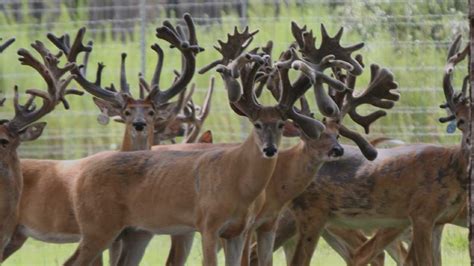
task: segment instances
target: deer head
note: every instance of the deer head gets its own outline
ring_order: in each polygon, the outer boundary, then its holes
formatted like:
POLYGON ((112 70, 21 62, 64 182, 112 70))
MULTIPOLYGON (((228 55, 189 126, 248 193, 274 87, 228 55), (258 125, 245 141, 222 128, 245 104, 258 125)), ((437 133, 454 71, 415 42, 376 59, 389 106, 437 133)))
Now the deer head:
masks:
MULTIPOLYGON (((292 49, 288 53, 288 59, 287 56, 273 66, 274 70, 269 71, 272 67, 265 63, 269 61, 269 56, 264 53, 257 54, 255 49, 248 53, 243 51, 255 33, 249 34, 243 38, 236 38, 235 35, 242 36, 236 29, 233 35, 229 35, 226 43, 220 42, 221 47, 218 49, 224 57, 220 60, 227 65, 221 65, 216 69, 221 75, 223 79, 228 93, 228 97, 232 108, 236 113, 246 116, 254 126, 253 136, 258 147, 262 152, 264 157, 271 158, 277 154, 281 136, 286 120, 290 119, 296 123, 308 137, 318 139, 325 126, 318 121, 297 112, 293 106, 296 101, 307 91, 308 87, 295 87, 289 79, 288 72, 295 60, 297 60, 296 51, 292 49), (255 85, 260 81, 256 78, 259 71, 268 72, 274 72, 278 73, 280 80, 279 84, 281 93, 279 99, 278 104, 274 106, 262 106, 257 100, 255 94, 255 85), (240 47, 242 52, 237 57, 233 58, 222 51, 228 51, 228 47, 240 47)), ((320 100, 321 108, 325 109, 334 104, 330 98, 320 100)), ((248 32, 247 28, 244 33, 248 32)))
MULTIPOLYGON (((322 38, 320 47, 316 48, 315 43, 316 39, 313 35, 312 30, 308 31, 306 26, 300 27, 294 22, 292 22, 292 32, 298 46, 302 55, 302 58, 293 63, 292 67, 296 69, 300 69, 310 81, 314 88, 315 97, 322 114, 329 117, 337 116, 339 112, 338 106, 334 104, 330 105, 320 103, 324 102, 329 103, 328 96, 323 88, 323 84, 326 83, 332 88, 338 91, 343 91, 347 89, 344 83, 323 73, 326 69, 335 67, 344 69, 354 76, 362 74, 362 66, 356 60, 351 57, 352 53, 362 48, 364 44, 360 43, 349 47, 342 47, 339 43, 342 37, 343 31, 342 27, 334 37, 329 36, 324 26, 321 23, 321 32, 322 38)), ((303 79, 299 79, 297 86, 305 85, 303 79)))
MULTIPOLYGON (((101 87, 101 73, 104 65, 99 63, 95 82, 88 81, 77 66, 70 71, 77 76, 75 80, 87 91, 95 96, 94 102, 101 109, 103 121, 107 123, 107 117, 119 116, 118 121, 123 122, 131 129, 133 135, 149 138, 153 136, 156 124, 162 124, 173 120, 184 106, 184 91, 194 75, 195 69, 195 56, 204 49, 198 46, 193 20, 189 14, 184 14, 184 20, 187 27, 188 35, 181 26, 174 27, 169 21, 164 21, 163 26, 156 28, 156 36, 165 41, 181 52, 183 65, 181 71, 171 86, 165 90, 160 89, 160 77, 163 65, 164 53, 160 46, 156 43, 150 47, 157 53, 157 63, 152 79, 149 84, 143 75, 139 74, 140 98, 136 99, 131 95, 129 85, 126 78, 125 67, 126 54, 122 54, 120 77, 120 91, 117 91, 113 85, 105 88, 101 87), (180 93, 180 99, 174 103, 167 102, 172 98, 180 93), (146 97, 144 92, 148 93, 146 97)), ((70 45, 68 34, 58 37, 48 33, 48 38, 67 55, 69 62, 76 62, 78 54, 91 52, 92 46, 82 44, 86 29, 80 28, 72 45, 70 45)))
MULTIPOLYGON (((82 92, 72 89, 67 89, 68 85, 74 76, 70 75, 63 77, 71 69, 75 66, 73 63, 68 63, 62 68, 58 66, 61 53, 54 55, 46 48, 42 42, 37 41, 31 45, 40 55, 43 62, 41 62, 37 59, 26 49, 19 49, 18 53, 21 64, 29 66, 36 70, 40 74, 47 84, 47 91, 35 89, 30 89, 25 92, 30 95, 24 105, 20 104, 19 97, 18 87, 15 85, 13 102, 15 111, 15 116, 11 119, 6 119, 0 120, 0 151, 4 154, 10 154, 15 152, 21 141, 29 141, 37 139, 42 133, 46 125, 46 122, 36 122, 52 111, 58 103, 62 103, 66 109, 70 108, 65 96, 69 94, 82 95, 82 92), (35 104, 35 98, 42 98, 42 104, 39 108, 35 104)), ((0 47, 1 52, 14 40, 9 40, 0 47)), ((0 106, 3 106, 5 99, 0 100, 0 106)))
POLYGON ((455 120, 456 124, 456 127, 463 132, 467 132, 468 127, 468 123, 470 116, 469 102, 467 94, 467 89, 469 80, 469 76, 464 77, 462 88, 460 92, 455 92, 452 83, 454 69, 457 64, 465 59, 469 52, 469 44, 461 51, 460 51, 462 35, 458 35, 449 48, 448 55, 443 78, 443 91, 447 102, 439 107, 447 109, 449 116, 441 118, 438 120, 443 123, 455 120))

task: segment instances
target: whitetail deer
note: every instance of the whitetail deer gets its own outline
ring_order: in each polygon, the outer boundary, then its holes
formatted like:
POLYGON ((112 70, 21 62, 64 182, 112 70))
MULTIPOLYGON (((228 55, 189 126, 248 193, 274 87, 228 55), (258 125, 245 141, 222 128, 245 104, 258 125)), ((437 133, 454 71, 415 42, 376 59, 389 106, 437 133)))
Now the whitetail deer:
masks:
MULTIPOLYGON (((107 152, 89 157, 82 165, 73 194, 73 200, 82 237, 78 248, 67 264, 86 265, 92 262, 115 238, 125 227, 134 227, 161 234, 182 234, 198 230, 202 233, 204 265, 217 265, 216 246, 219 236, 224 237, 227 243, 226 262, 229 266, 240 264, 245 233, 254 218, 252 216, 255 199, 260 196, 268 182, 275 166, 282 129, 286 119, 290 118, 299 125, 308 137, 318 138, 324 126, 320 122, 297 113, 293 108, 293 104, 307 89, 289 91, 285 87, 278 105, 271 107, 262 106, 256 101, 253 91, 257 72, 263 59, 260 55, 243 53, 233 61, 218 68, 228 91, 228 98, 237 112, 245 114, 254 125, 254 129, 247 139, 241 145, 230 147, 217 147, 212 149, 189 151, 165 151, 107 152)), ((322 110, 328 110, 331 104, 321 100, 322 110)), ((322 85, 316 88, 322 90, 322 85)))
MULTIPOLYGON (((29 66, 36 70, 46 82, 47 86, 47 91, 35 89, 30 89, 25 92, 30 95, 24 106, 19 103, 19 94, 17 85, 14 89, 14 96, 13 101, 15 110, 15 114, 13 118, 9 120, 5 119, 0 120, 0 150, 2 154, 0 158, 0 193, 1 197, 0 202, 0 260, 2 259, 3 251, 13 232, 19 218, 19 211, 20 199, 23 187, 23 177, 17 152, 18 147, 22 141, 35 140, 41 135, 46 124, 45 122, 36 122, 55 109, 57 104, 62 103, 67 110, 70 106, 64 96, 71 94, 82 95, 79 91, 67 89, 68 85, 73 78, 73 75, 64 76, 75 65, 68 63, 62 68, 58 66, 60 54, 55 56, 48 51, 41 42, 37 41, 31 45, 41 56, 43 63, 36 59, 27 49, 22 49, 18 50, 19 60, 21 64, 29 66), (42 105, 38 107, 34 104, 36 96, 42 99, 42 105)), ((11 39, 0 46, 0 52, 7 48, 15 39, 11 39)), ((0 107, 5 102, 5 98, 0 101, 0 107)))
POLYGON ((434 226, 438 223, 444 223, 455 218, 466 202, 466 178, 468 148, 466 129, 469 116, 468 100, 465 96, 466 85, 460 93, 455 93, 451 84, 454 66, 466 56, 468 48, 459 53, 459 40, 452 48, 445 72, 443 86, 447 104, 443 106, 453 114, 441 121, 456 120, 457 126, 463 133, 461 146, 448 147, 426 144, 407 145, 388 149, 379 149, 377 159, 369 162, 350 155, 353 151, 346 149, 348 155, 337 161, 325 163, 315 179, 302 195, 295 199, 291 208, 295 215, 298 231, 298 243, 291 265, 308 265, 320 234, 327 224, 357 229, 366 228, 382 228, 373 239, 357 250, 351 265, 366 265, 391 242, 395 239, 411 224, 413 228, 413 241, 405 261, 409 265, 433 265, 432 248, 432 234, 434 226))
MULTIPOLYGON (((447 223, 452 223, 466 227, 467 212, 466 203, 467 168, 468 148, 467 129, 469 117, 469 101, 466 95, 469 77, 468 75, 464 79, 461 92, 455 93, 452 83, 454 69, 457 64, 465 59, 469 52, 469 44, 460 52, 461 40, 460 34, 450 46, 443 78, 443 89, 447 102, 440 107, 447 109, 449 116, 438 120, 443 123, 454 120, 458 129, 463 133, 461 146, 445 147, 443 153, 444 164, 439 165, 433 170, 438 172, 436 179, 443 187, 429 192, 428 197, 438 199, 436 212, 431 216, 436 215, 429 220, 422 215, 421 219, 425 219, 429 226, 425 228, 416 228, 413 224, 413 238, 406 262, 419 265, 441 265, 440 245, 442 228, 447 223), (448 195, 459 193, 459 198, 451 197, 451 202, 448 195), (465 201, 457 202, 461 198, 465 201), (424 238, 419 236, 425 234, 424 238), (446 170, 446 163, 449 167, 446 170)), ((358 249, 354 255, 353 265, 362 265, 367 260, 381 252, 386 246, 403 233, 406 228, 380 229, 371 240, 358 249)), ((442 156, 436 154, 432 156, 442 156)))

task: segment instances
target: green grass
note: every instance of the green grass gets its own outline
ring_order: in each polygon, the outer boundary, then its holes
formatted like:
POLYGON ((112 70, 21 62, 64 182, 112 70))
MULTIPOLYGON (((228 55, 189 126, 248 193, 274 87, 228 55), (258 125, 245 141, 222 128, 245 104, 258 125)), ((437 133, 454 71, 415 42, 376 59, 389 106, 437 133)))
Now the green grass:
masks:
MULTIPOLYGON (((25 246, 2 265, 8 266, 45 265, 61 265, 72 253, 77 244, 64 244, 60 245, 54 244, 47 244, 29 239, 25 246)), ((451 266, 464 265, 468 265, 470 261, 468 254, 467 229, 463 229, 453 226, 447 226, 445 230, 442 245, 443 265, 451 266)), ((148 266, 155 265, 164 265, 169 249, 170 242, 168 236, 156 236, 152 241, 147 249, 145 257, 140 265, 148 266)), ((322 239, 313 257, 311 266, 326 266, 345 265, 343 261, 322 239)), ((202 254, 199 235, 195 239, 192 251, 187 264, 188 266, 201 265, 202 259, 202 254)), ((283 251, 281 249, 274 253, 274 266, 282 266, 286 265, 283 251)), ((386 265, 391 266, 396 264, 386 254, 386 265)), ((224 262, 223 253, 219 252, 219 264, 223 266, 224 262)))

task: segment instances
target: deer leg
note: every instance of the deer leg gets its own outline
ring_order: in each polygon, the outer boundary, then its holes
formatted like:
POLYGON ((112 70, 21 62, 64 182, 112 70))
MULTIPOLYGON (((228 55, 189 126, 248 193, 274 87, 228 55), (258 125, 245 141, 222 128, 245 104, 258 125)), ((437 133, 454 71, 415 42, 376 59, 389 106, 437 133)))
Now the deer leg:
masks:
POLYGON ((273 246, 274 251, 283 246, 286 242, 294 237, 297 231, 296 228, 296 221, 293 216, 289 210, 285 210, 282 216, 278 221, 278 225, 276 230, 276 234, 274 244, 274 248, 273 246))
POLYGON ((326 219, 324 218, 324 214, 316 213, 312 213, 310 214, 306 213, 303 215, 296 215, 297 219, 298 229, 298 240, 295 252, 291 261, 291 265, 296 266, 309 266, 310 264, 311 258, 316 247, 321 233, 324 229, 326 223, 326 219))
POLYGON ((123 244, 122 250, 119 261, 118 265, 131 266, 135 265, 139 265, 140 262, 144 255, 146 248, 151 240, 153 236, 153 234, 149 232, 142 230, 136 230, 131 228, 125 230, 126 233, 122 235, 121 239, 123 244))
POLYGON ((408 261, 414 265, 422 265, 431 266, 433 263, 433 256, 432 237, 434 226, 434 222, 431 220, 421 216, 412 217, 413 237, 412 246, 409 248, 414 250, 414 256, 412 255, 408 261))
POLYGON ((3 252, 3 261, 4 261, 18 250, 21 248, 28 238, 26 235, 22 234, 18 227, 18 225, 9 242, 6 246, 3 252))
POLYGON ((225 261, 226 266, 239 266, 242 262, 242 257, 244 245, 246 238, 247 234, 243 233, 235 237, 228 239, 225 240, 226 244, 225 261))
MULTIPOLYGON (((241 266, 246 266, 253 265, 252 263, 251 250, 252 252, 251 246, 253 239, 252 235, 249 231, 246 235, 246 236, 243 249, 241 262, 241 266)), ((258 257, 256 263, 256 265, 258 265, 258 257)))
POLYGON ((202 237, 203 260, 203 265, 210 266, 217 266, 217 243, 219 238, 218 235, 218 230, 204 230, 206 231, 201 231, 202 237))
MULTIPOLYGON (((323 233, 323 237, 330 246, 344 259, 347 264, 350 264, 351 260, 351 255, 356 249, 360 247, 368 240, 366 236, 359 230, 347 229, 342 228, 333 226, 329 226, 323 233)), ((375 266, 380 265, 384 265, 385 256, 384 252, 380 252, 371 262, 371 265, 375 266)))
POLYGON ((348 246, 343 243, 336 237, 331 234, 333 232, 331 232, 327 229, 323 231, 321 236, 323 237, 323 238, 328 244, 333 249, 343 258, 346 263, 349 263, 351 254, 351 252, 348 247, 348 246))
POLYGON ((95 261, 91 264, 94 266, 102 266, 103 264, 102 255, 103 254, 99 255, 99 257, 95 259, 95 261))
POLYGON ((172 243, 169 255, 166 264, 168 266, 172 266, 185 265, 187 259, 191 251, 192 246, 194 238, 194 232, 189 234, 179 235, 175 235, 171 236, 172 243))
POLYGON ((385 247, 395 240, 401 234, 402 234, 406 227, 400 228, 387 228, 378 230, 374 236, 370 240, 365 243, 354 252, 350 265, 358 266, 361 265, 366 265, 372 261, 375 257, 385 249, 385 247))
POLYGON ((441 266, 442 264, 442 260, 441 245, 442 235, 444 227, 444 224, 438 224, 440 225, 435 225, 433 232, 433 239, 432 237, 433 245, 433 265, 436 266, 441 266))
POLYGON ((117 266, 119 265, 120 257, 122 252, 123 246, 122 240, 119 238, 114 241, 109 249, 109 265, 112 266, 117 266))
POLYGON ((286 264, 289 265, 291 264, 291 260, 293 257, 295 253, 296 247, 295 239, 293 238, 291 239, 290 239, 283 244, 283 248, 285 256, 286 264))
POLYGON ((262 266, 270 266, 272 265, 273 251, 273 246, 275 239, 275 229, 274 231, 271 227, 269 231, 264 229, 260 230, 257 230, 257 253, 259 264, 257 265, 262 266))
POLYGON ((85 227, 81 228, 82 238, 80 242, 78 247, 72 256, 68 259, 64 265, 72 265, 76 266, 89 265, 93 263, 98 259, 99 259, 103 251, 109 247, 113 242, 121 231, 121 228, 116 227, 112 226, 108 226, 97 227, 97 224, 93 224, 91 228, 85 227))
POLYGON ((397 240, 387 246, 386 250, 392 259, 396 262, 397 266, 402 266, 403 264, 404 259, 407 257, 408 253, 401 240, 397 240))

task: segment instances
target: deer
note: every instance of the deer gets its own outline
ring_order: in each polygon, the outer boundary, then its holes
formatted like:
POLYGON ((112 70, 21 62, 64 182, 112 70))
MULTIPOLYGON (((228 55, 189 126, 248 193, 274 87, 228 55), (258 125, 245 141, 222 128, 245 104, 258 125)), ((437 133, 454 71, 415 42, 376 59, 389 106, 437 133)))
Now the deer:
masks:
MULTIPOLYGON (((25 219, 21 219, 12 241, 6 251, 4 258, 8 257, 21 247, 29 236, 47 242, 60 243, 77 242, 79 229, 74 217, 69 214, 74 211, 69 199, 73 184, 70 173, 76 171, 80 165, 72 164, 68 161, 34 160, 23 160, 22 169, 26 178, 21 211, 25 219), (58 191, 56 200, 62 197, 58 202, 53 214, 43 210, 40 206, 49 200, 43 197, 50 192, 51 188, 58 191), (38 171, 36 169, 47 166, 61 170, 50 172, 38 171), (54 217, 55 223, 51 223, 51 217, 54 217)), ((100 82, 104 64, 99 63, 94 87, 86 87, 87 83, 82 83, 85 90, 96 96, 93 100, 106 117, 98 120, 108 122, 109 117, 119 116, 121 121, 126 125, 121 151, 129 151, 145 149, 150 149, 156 143, 153 139, 155 135, 154 131, 157 126, 166 129, 166 125, 175 120, 185 100, 190 100, 191 94, 186 97, 182 97, 187 83, 181 84, 175 93, 182 93, 177 103, 167 103, 168 99, 174 96, 170 94, 166 97, 161 97, 158 102, 148 97, 145 99, 142 92, 140 99, 134 99, 131 95, 129 86, 126 80, 125 65, 126 54, 122 54, 120 77, 120 92, 115 91, 113 84, 108 88, 102 88, 100 82)), ((158 86, 162 66, 163 54, 161 48, 156 44, 151 47, 158 55, 158 63, 152 81, 152 86, 158 86)), ((201 126, 209 112, 211 95, 213 90, 213 80, 198 121, 201 126)), ((78 67, 74 75, 81 76, 81 80, 86 80, 84 70, 78 67)), ((69 50, 64 50, 71 64, 75 62, 69 54, 69 50)), ((141 75, 140 77, 141 87, 148 86, 141 75)), ((49 38, 55 41, 60 39, 51 35, 49 38)), ((189 119, 189 116, 181 116, 181 119, 189 119)), ((63 40, 69 39, 69 36, 62 36, 63 40)), ((115 258, 119 256, 114 254, 111 258, 115 258)), ((198 123, 193 120, 187 123, 198 123)), ((85 58, 89 56, 89 48, 85 58)))
POLYGON ((432 233, 436 224, 454 220, 466 204, 466 177, 468 152, 467 125, 466 121, 469 117, 469 105, 466 95, 466 85, 460 93, 455 93, 451 83, 454 67, 468 54, 468 48, 459 52, 459 40, 450 50, 450 55, 443 79, 443 88, 447 103, 442 106, 453 113, 440 121, 456 121, 457 128, 463 132, 461 146, 447 147, 430 144, 416 144, 378 150, 378 157, 373 161, 365 161, 350 155, 351 150, 339 160, 325 164, 308 188, 292 202, 291 210, 294 215, 298 238, 296 249, 290 265, 308 265, 321 233, 326 226, 333 226, 356 229, 381 228, 373 238, 355 251, 351 265, 366 265, 407 228, 411 225, 413 232, 413 241, 404 262, 408 265, 433 265, 432 240, 432 233), (426 166, 424 162, 430 162, 430 167, 426 166))
MULTIPOLYGON (((57 55, 51 54, 41 42, 37 41, 30 46, 41 55, 40 61, 36 58, 27 50, 23 48, 18 50, 19 60, 21 64, 31 67, 41 75, 47 85, 47 90, 31 89, 25 90, 29 97, 24 104, 20 104, 18 86, 14 86, 14 93, 13 102, 15 113, 13 118, 0 120, 0 150, 2 154, 0 161, 1 204, 0 213, 1 220, 0 229, 0 259, 2 259, 3 252, 12 235, 20 215, 19 208, 24 183, 20 160, 17 151, 20 144, 25 141, 32 141, 40 137, 46 126, 46 122, 37 122, 55 109, 56 105, 62 103, 66 109, 69 109, 69 104, 66 98, 67 95, 83 95, 80 91, 67 88, 69 83, 73 80, 73 75, 66 75, 70 69, 74 67, 74 64, 69 63, 62 67, 58 65, 61 54, 57 55), (37 97, 42 100, 41 106, 36 106, 35 102, 37 97)), ((0 46, 0 51, 4 50, 15 41, 10 39, 0 46)), ((0 108, 6 100, 3 98, 0 102, 0 108)))
MULTIPOLYGON (((441 240, 441 235, 444 224, 450 223, 465 227, 467 226, 467 203, 466 199, 467 195, 466 189, 467 181, 467 166, 469 141, 468 139, 467 126, 470 112, 467 91, 469 76, 464 77, 461 92, 455 92, 452 82, 454 69, 458 63, 463 61, 469 53, 469 43, 464 49, 460 49, 461 46, 462 36, 458 35, 450 46, 448 52, 447 60, 443 77, 443 89, 446 100, 446 102, 439 107, 446 109, 449 115, 438 120, 442 123, 453 121, 458 129, 462 132, 461 146, 445 147, 446 152, 449 159, 450 166, 449 173, 445 178, 447 182, 456 184, 460 187, 448 186, 451 190, 458 189, 450 193, 458 192, 464 200, 463 202, 449 205, 443 201, 444 213, 440 213, 438 218, 432 220, 430 226, 424 230, 431 230, 430 235, 426 236, 423 243, 427 245, 423 250, 420 246, 418 251, 416 248, 417 241, 420 241, 416 234, 415 227, 412 228, 413 234, 412 244, 415 248, 410 248, 406 261, 409 263, 416 263, 427 262, 427 265, 441 265, 441 252, 440 248, 441 240)), ((380 229, 373 237, 355 252, 353 262, 354 265, 362 265, 367 259, 379 253, 386 246, 402 235, 406 229, 398 228, 380 229)), ((435 190, 432 197, 439 196, 435 190)), ((438 168, 438 172, 444 168, 438 168)))
MULTIPOLYGON (((196 231, 201 232, 203 247, 203 265, 216 265, 216 247, 219 237, 224 237, 227 246, 226 259, 228 265, 240 264, 242 251, 246 232, 254 217, 251 215, 255 200, 261 195, 274 169, 284 121, 291 118, 309 138, 318 138, 325 127, 321 122, 297 113, 292 106, 310 87, 293 91, 285 88, 277 106, 262 106, 256 99, 254 93, 255 77, 264 59, 260 55, 243 52, 233 61, 220 65, 217 69, 224 81, 227 91, 229 101, 237 113, 243 114, 254 124, 254 128, 245 141, 237 146, 189 151, 165 151, 105 152, 89 157, 83 163, 73 193, 73 202, 81 232, 81 242, 72 256, 67 260, 66 265, 86 265, 92 262, 104 249, 108 247, 122 230, 127 227, 134 227, 161 234, 184 234, 196 231), (108 210, 102 213, 95 213, 99 210, 108 210), (124 182, 116 182, 125 178, 124 182), (103 185, 97 186, 97 181, 103 185)), ((332 110, 333 104, 324 99, 320 102, 322 111, 332 110)), ((322 84, 318 84, 315 87, 321 95, 322 84)), ((327 76, 326 80, 334 81, 327 76)))

